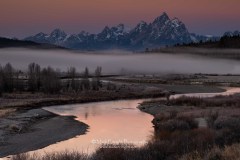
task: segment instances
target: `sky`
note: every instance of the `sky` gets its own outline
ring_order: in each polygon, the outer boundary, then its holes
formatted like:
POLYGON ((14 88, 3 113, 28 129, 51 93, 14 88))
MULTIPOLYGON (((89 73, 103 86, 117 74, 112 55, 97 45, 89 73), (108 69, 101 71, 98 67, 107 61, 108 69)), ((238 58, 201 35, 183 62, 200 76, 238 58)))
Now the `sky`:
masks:
POLYGON ((99 33, 106 25, 113 26, 123 22, 128 28, 133 28, 142 20, 148 22, 152 22, 155 18, 159 16, 164 12, 168 14, 170 18, 176 17, 185 23, 189 31, 194 33, 206 35, 220 35, 227 31, 240 30, 240 0, 0 0, 0 36, 21 38, 41 32, 49 33, 56 28, 62 28, 67 34, 79 33, 83 30, 92 33, 99 33))

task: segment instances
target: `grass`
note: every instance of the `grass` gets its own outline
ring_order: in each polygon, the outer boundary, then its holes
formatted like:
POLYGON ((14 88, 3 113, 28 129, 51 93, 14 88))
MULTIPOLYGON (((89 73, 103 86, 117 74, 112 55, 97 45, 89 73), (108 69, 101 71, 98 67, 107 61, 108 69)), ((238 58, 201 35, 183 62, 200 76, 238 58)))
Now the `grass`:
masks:
POLYGON ((62 153, 58 152, 59 153, 47 153, 46 155, 42 156, 36 154, 30 155, 32 154, 20 154, 12 157, 12 160, 87 160, 89 159, 88 155, 77 152, 70 152, 66 151, 62 153))
POLYGON ((176 113, 170 114, 163 114, 156 120, 159 127, 155 129, 155 134, 152 139, 144 146, 140 148, 137 148, 132 145, 128 144, 111 145, 111 144, 103 146, 90 155, 83 154, 76 152, 50 153, 40 157, 35 155, 33 156, 26 154, 15 155, 12 160, 73 160, 142 160, 175 160, 179 159, 184 160, 206 159, 213 160, 232 160, 239 155, 240 144, 236 144, 240 139, 239 135, 240 131, 239 125, 235 124, 236 120, 235 118, 230 118, 226 121, 221 121, 221 116, 217 117, 213 124, 213 128, 198 128, 197 123, 192 116, 181 116, 176 113), (217 128, 220 124, 221 128, 217 128), (228 131, 222 133, 222 131, 228 131))
MULTIPOLYGON (((156 131, 153 139, 147 144, 141 148, 137 148, 131 145, 114 145, 104 146, 100 148, 94 153, 90 155, 79 155, 74 152, 60 153, 47 154, 42 157, 37 158, 34 155, 35 160, 55 160, 57 156, 58 160, 68 160, 69 156, 71 160, 71 154, 81 160, 82 156, 88 160, 159 160, 176 159, 180 156, 197 150, 202 153, 203 153, 212 148, 214 144, 214 130, 207 128, 202 129, 198 128, 194 120, 190 117, 180 117, 174 114, 175 115, 167 116, 161 119, 162 123, 169 123, 167 122, 175 119, 187 123, 189 127, 186 131, 181 128, 169 129, 168 127, 164 128, 160 131, 156 131), (51 158, 49 158, 49 154, 51 158)), ((30 155, 24 155, 20 155, 14 156, 12 160, 21 160, 21 156, 27 160, 32 160, 30 155)))
MULTIPOLYGON (((218 96, 211 98, 180 97, 180 98, 171 100, 171 105, 180 107, 185 106, 189 106, 189 110, 180 110, 176 107, 172 107, 172 109, 175 108, 175 110, 157 113, 153 121, 155 128, 155 138, 158 139, 153 142, 156 143, 159 139, 160 143, 164 143, 164 147, 174 152, 165 159, 169 159, 193 160, 197 159, 222 160, 232 160, 239 159, 240 145, 240 118, 234 114, 234 113, 239 111, 240 103, 240 98, 239 94, 229 96, 218 96), (193 106, 197 112, 200 108, 200 111, 208 111, 201 116, 207 120, 208 126, 207 128, 197 128, 194 119, 194 111, 191 111, 193 106), (219 108, 224 108, 224 112, 219 113, 219 108), (184 112, 189 112, 193 114, 184 114, 184 112), (225 111, 230 112, 227 115, 225 111), (231 112, 228 111, 234 110, 231 112)), ((152 106, 156 106, 156 104, 165 104, 165 100, 157 100, 159 101, 146 102, 145 105, 150 107, 152 106)))
MULTIPOLYGON (((37 160, 76 160, 74 159, 85 160, 175 160, 179 159, 184 160, 198 160, 202 159, 211 160, 235 160, 240 158, 240 118, 236 116, 220 114, 215 110, 206 115, 205 114, 209 126, 205 128, 198 128, 198 123, 193 115, 185 115, 174 110, 171 111, 171 112, 156 114, 153 123, 155 127, 154 137, 143 147, 139 148, 129 145, 115 145, 104 146, 98 149, 92 155, 87 155, 75 152, 54 153, 45 155, 42 157, 34 156, 33 158, 37 160)), ((217 107, 215 106, 230 108, 228 109, 239 108, 240 95, 234 95, 232 96, 219 96, 211 98, 195 98, 181 97, 178 99, 172 100, 171 103, 178 106, 185 105, 207 108, 217 107)), ((30 154, 22 154, 12 157, 12 160, 33 160, 30 154)), ((159 103, 158 101, 153 103, 159 103)))
POLYGON ((150 98, 157 97, 161 96, 161 91, 162 90, 158 89, 157 90, 153 90, 144 92, 134 91, 136 90, 114 91, 103 90, 99 91, 90 91, 82 92, 78 94, 62 94, 50 95, 39 93, 32 94, 27 92, 18 94, 3 94, 3 96, 0 100, 1 101, 0 106, 0 116, 2 116, 6 115, 7 110, 12 111, 18 109, 27 109, 36 108, 44 106, 59 105, 69 104, 80 103, 92 102, 103 101, 112 100, 127 99, 146 98, 150 98))
POLYGON ((5 109, 0 109, 0 118, 2 118, 9 115, 10 114, 16 111, 16 109, 12 108, 7 108, 5 109))
POLYGON ((160 132, 163 131, 168 131, 172 132, 178 130, 188 130, 193 129, 198 127, 198 124, 193 117, 189 116, 177 116, 177 113, 175 113, 171 112, 169 115, 161 114, 154 117, 153 123, 155 127, 156 131, 160 132))
POLYGON ((178 159, 183 160, 217 160, 239 160, 240 156, 240 144, 233 144, 233 145, 222 147, 224 148, 220 148, 216 146, 214 147, 210 150, 203 154, 200 154, 196 151, 192 152, 182 156, 182 157, 178 159))
POLYGON ((172 99, 171 102, 172 105, 187 106, 205 107, 240 107, 240 95, 236 94, 237 95, 223 96, 218 96, 210 98, 206 98, 190 97, 183 96, 179 98, 176 99, 172 99))
MULTIPOLYGON (((217 96, 209 98, 193 97, 182 96, 178 98, 170 100, 170 105, 177 106, 192 106, 205 108, 206 107, 235 107, 240 108, 240 94, 234 94, 236 95, 222 96, 217 96)), ((167 102, 164 100, 154 100, 150 101, 147 101, 141 104, 144 105, 160 104, 164 104, 167 102)))

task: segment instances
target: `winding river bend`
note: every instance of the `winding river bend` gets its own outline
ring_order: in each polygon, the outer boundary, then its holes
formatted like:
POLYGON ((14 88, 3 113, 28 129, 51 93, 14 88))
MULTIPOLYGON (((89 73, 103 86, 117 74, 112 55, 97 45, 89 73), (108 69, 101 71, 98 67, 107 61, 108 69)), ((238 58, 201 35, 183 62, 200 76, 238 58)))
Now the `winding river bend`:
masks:
POLYGON ((113 101, 92 103, 72 105, 68 105, 48 107, 44 108, 44 109, 57 114, 62 115, 71 115, 76 116, 76 119, 89 125, 90 126, 88 130, 87 134, 76 137, 56 144, 51 145, 36 152, 41 152, 63 151, 67 150, 74 151, 79 151, 85 153, 90 153, 94 151, 98 147, 102 144, 111 143, 132 143, 138 146, 144 145, 151 137, 154 129, 151 122, 153 118, 152 116, 146 113, 141 112, 137 107, 139 103, 143 102, 145 100, 127 100, 113 101))
MULTIPOLYGON (((137 109, 138 104, 144 101, 144 99, 138 100, 124 100, 103 102, 89 103, 85 104, 65 105, 59 106, 45 107, 44 109, 57 114, 62 115, 71 115, 76 116, 76 119, 89 125, 90 126, 87 134, 83 135, 64 141, 54 144, 42 149, 33 152, 39 153, 54 152, 56 151, 59 152, 67 150, 72 151, 79 151, 85 153, 92 153, 98 147, 102 144, 111 143, 132 143, 138 146, 142 146, 150 139, 153 134, 154 129, 151 122, 153 118, 152 116, 137 109)), ((233 88, 221 93, 205 93, 183 94, 174 95, 172 98, 176 98, 180 96, 201 97, 211 97, 219 95, 230 95, 236 93, 240 93, 240 88, 233 88)))

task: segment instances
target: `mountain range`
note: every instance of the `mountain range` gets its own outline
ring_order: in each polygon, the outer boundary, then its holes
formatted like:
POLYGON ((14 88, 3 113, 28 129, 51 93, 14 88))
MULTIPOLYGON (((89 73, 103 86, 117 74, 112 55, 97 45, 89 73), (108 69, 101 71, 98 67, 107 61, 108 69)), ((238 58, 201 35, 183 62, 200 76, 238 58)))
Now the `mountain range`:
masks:
POLYGON ((114 49, 137 50, 141 50, 147 48, 152 48, 164 46, 194 42, 202 41, 206 41, 210 39, 217 39, 217 37, 197 35, 189 32, 187 28, 184 23, 177 18, 170 19, 166 12, 156 18, 153 22, 149 23, 142 21, 138 24, 134 28, 130 30, 126 29, 125 24, 120 24, 116 26, 112 27, 106 26, 101 32, 97 34, 93 34, 83 31, 78 34, 73 34, 67 35, 64 31, 60 29, 56 29, 49 34, 41 33, 26 38, 23 40, 31 41, 39 43, 45 43, 52 44, 72 49, 85 50, 101 50, 114 49))

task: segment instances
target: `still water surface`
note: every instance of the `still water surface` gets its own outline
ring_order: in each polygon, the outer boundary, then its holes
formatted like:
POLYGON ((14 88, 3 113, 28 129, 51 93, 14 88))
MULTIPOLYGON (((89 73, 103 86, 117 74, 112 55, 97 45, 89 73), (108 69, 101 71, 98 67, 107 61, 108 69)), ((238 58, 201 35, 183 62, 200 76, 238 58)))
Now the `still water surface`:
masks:
POLYGON ((71 150, 78 151, 86 153, 91 153, 98 147, 102 144, 107 143, 133 143, 137 146, 141 146, 148 141, 153 133, 153 127, 151 122, 153 118, 151 115, 142 112, 135 107, 144 100, 121 100, 119 101, 111 101, 105 102, 91 103, 72 105, 66 105, 49 107, 45 107, 44 109, 57 114, 62 115, 72 115, 77 117, 76 119, 89 125, 89 129, 87 134, 78 136, 78 137, 54 144, 47 147, 37 151, 41 153, 46 152, 71 150))
MULTIPOLYGON (((57 114, 62 115, 71 115, 76 116, 76 120, 78 120, 87 124, 90 126, 87 134, 83 135, 64 141, 54 144, 42 149, 33 152, 41 153, 50 152, 59 152, 67 150, 74 151, 79 151, 85 153, 91 153, 95 151, 97 147, 103 144, 108 143, 133 143, 137 146, 142 146, 150 139, 153 134, 154 129, 151 122, 153 118, 152 116, 146 113, 142 112, 136 108, 144 99, 139 100, 125 100, 102 102, 91 103, 70 105, 63 105, 59 106, 45 107, 44 109, 57 114)), ((228 91, 221 93, 200 93, 180 94, 172 96, 171 98, 176 98, 181 96, 198 97, 211 97, 219 95, 230 95, 236 93, 240 93, 240 88, 232 88, 226 90, 228 91)))

